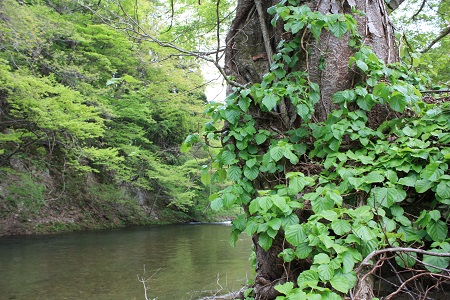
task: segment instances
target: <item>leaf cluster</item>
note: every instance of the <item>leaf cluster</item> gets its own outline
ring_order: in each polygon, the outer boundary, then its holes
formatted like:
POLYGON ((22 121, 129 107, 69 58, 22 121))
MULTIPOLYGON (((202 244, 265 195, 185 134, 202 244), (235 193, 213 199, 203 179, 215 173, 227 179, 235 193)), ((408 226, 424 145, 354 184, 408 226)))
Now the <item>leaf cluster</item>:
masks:
MULTIPOLYGON (((223 146, 213 164, 215 171, 211 180, 223 180, 225 176, 235 184, 211 196, 211 207, 216 210, 242 204, 246 212, 233 221, 230 243, 235 243, 241 231, 255 236, 261 249, 269 250, 274 240, 281 237, 286 243, 279 255, 287 265, 295 260, 310 261, 310 268, 301 272, 297 278, 276 287, 283 295, 276 299, 340 299, 354 287, 357 281, 355 266, 373 251, 392 246, 426 247, 435 252, 448 251, 450 239, 448 234, 450 173, 448 167, 450 156, 450 112, 447 103, 439 105, 423 103, 420 89, 426 85, 425 78, 412 72, 403 64, 387 65, 378 59, 369 48, 361 47, 349 61, 349 66, 361 75, 363 80, 350 89, 338 92, 332 98, 337 108, 330 113, 326 122, 315 122, 314 117, 314 106, 320 98, 319 86, 309 80, 307 74, 299 71, 287 73, 286 69, 296 64, 295 48, 291 43, 281 44, 270 72, 264 76, 262 83, 243 89, 237 89, 227 97, 225 104, 212 103, 207 109, 212 119, 204 128, 205 139, 222 141, 223 146), (264 118, 269 120, 281 103, 281 99, 286 99, 296 108, 297 116, 302 121, 300 127, 283 129, 272 125, 264 126, 264 118), (374 111, 388 111, 388 120, 377 125, 370 120, 374 111), (227 125, 224 130, 217 130, 223 120, 227 125)), ((334 25, 344 21, 346 28, 353 28, 354 21, 349 17, 334 17, 329 19, 304 7, 278 7, 272 9, 285 23, 285 29, 296 33, 303 28, 320 33, 324 28, 339 37, 341 31, 333 31, 334 25)), ((449 266, 449 258, 425 256, 426 268, 433 273, 449 266)), ((189 136, 185 143, 187 149, 200 137, 189 136)), ((418 261, 409 259, 400 266, 413 267, 418 261)), ((397 261, 403 261, 404 257, 399 254, 397 261)))

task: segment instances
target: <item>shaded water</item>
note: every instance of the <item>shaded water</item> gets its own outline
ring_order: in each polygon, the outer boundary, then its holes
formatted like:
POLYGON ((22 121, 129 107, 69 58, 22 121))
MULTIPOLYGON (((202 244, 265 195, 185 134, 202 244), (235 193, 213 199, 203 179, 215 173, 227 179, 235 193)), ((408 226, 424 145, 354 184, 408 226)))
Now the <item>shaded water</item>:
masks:
POLYGON ((169 225, 107 231, 77 233, 48 236, 6 238, 0 239, 0 300, 45 300, 75 299, 80 300, 117 300, 144 299, 144 289, 137 276, 142 276, 145 268, 144 277, 154 276, 147 281, 149 299, 170 300, 196 299, 202 296, 209 295, 222 288, 223 294, 238 289, 252 276, 248 260, 250 252, 250 240, 245 234, 234 249, 227 243, 230 231, 229 226, 205 224, 207 225, 169 225))

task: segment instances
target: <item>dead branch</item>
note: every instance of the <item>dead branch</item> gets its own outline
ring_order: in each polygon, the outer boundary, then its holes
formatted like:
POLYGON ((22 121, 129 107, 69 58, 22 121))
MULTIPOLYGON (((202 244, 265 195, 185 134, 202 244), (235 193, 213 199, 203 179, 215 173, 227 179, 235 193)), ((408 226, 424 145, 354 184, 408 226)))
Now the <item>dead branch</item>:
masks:
POLYGON ((357 269, 356 272, 361 272, 362 268, 371 265, 369 262, 372 258, 381 254, 389 252, 411 252, 428 255, 432 256, 443 257, 450 257, 450 253, 440 253, 428 251, 420 249, 401 247, 394 247, 392 248, 387 248, 379 250, 376 250, 370 253, 361 263, 357 269))
POLYGON ((398 287, 396 291, 387 296, 385 299, 388 300, 390 299, 397 294, 404 288, 407 283, 415 280, 420 277, 425 276, 435 276, 440 278, 444 278, 448 280, 450 280, 450 276, 443 275, 441 274, 436 274, 427 272, 425 273, 420 273, 413 276, 406 280, 398 287))

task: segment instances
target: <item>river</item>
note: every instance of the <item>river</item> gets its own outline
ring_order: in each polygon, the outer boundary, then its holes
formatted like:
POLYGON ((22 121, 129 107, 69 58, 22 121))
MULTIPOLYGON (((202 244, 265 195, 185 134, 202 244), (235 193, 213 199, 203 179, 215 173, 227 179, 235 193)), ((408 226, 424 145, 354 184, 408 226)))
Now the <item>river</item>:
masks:
POLYGON ((125 300, 144 299, 144 288, 138 277, 148 278, 147 285, 148 299, 169 300, 189 300, 211 295, 220 290, 223 294, 240 289, 245 283, 247 279, 253 276, 248 259, 251 251, 250 238, 243 233, 235 248, 230 246, 228 240, 231 227, 223 225, 204 224, 200 225, 165 225, 104 231, 82 232, 44 236, 0 238, 0 300, 76 300, 125 300))

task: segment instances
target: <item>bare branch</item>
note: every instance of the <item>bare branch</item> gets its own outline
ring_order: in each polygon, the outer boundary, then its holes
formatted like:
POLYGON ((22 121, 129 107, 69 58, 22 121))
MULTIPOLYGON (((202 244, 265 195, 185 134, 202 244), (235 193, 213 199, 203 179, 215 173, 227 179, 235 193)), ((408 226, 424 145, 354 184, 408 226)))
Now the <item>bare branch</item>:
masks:
POLYGON ((265 21, 263 8, 261 2, 261 0, 255 0, 255 4, 257 9, 259 20, 260 25, 261 29, 267 56, 269 63, 269 65, 272 65, 273 61, 273 55, 274 55, 270 41, 270 39, 265 21))
POLYGON ((413 281, 420 277, 425 276, 434 276, 446 279, 446 280, 450 280, 450 277, 440 274, 436 274, 425 272, 427 273, 423 273, 417 274, 406 280, 398 287, 396 291, 392 293, 385 298, 386 300, 390 300, 390 299, 401 291, 405 286, 408 282, 413 281))
POLYGON ((411 248, 399 247, 394 247, 392 248, 387 248, 371 252, 361 263, 356 272, 360 272, 363 267, 372 265, 369 262, 372 258, 378 255, 389 252, 411 252, 428 255, 432 256, 443 257, 450 257, 450 253, 440 253, 428 251, 420 249, 411 248))
POLYGON ((119 0, 118 2, 118 6, 126 18, 125 20, 120 16, 111 12, 119 21, 115 22, 123 26, 114 25, 112 20, 107 19, 96 11, 79 1, 80 5, 87 9, 100 18, 103 23, 116 30, 125 32, 131 37, 138 40, 143 40, 153 42, 162 47, 169 48, 175 50, 182 55, 194 57, 204 60, 213 64, 224 78, 227 83, 232 86, 241 88, 245 88, 245 86, 237 82, 230 79, 226 74, 224 69, 220 66, 219 61, 207 56, 212 54, 216 54, 218 50, 205 52, 199 51, 190 51, 182 48, 172 43, 162 41, 150 34, 132 17, 128 15, 119 0))
POLYGON ((450 34, 450 25, 443 29, 442 32, 428 45, 425 49, 421 51, 421 53, 425 53, 429 51, 433 46, 443 38, 450 34))
POLYGON ((420 13, 423 9, 426 3, 426 0, 423 0, 421 5, 417 12, 412 16, 412 20, 416 20, 415 19, 420 13))

